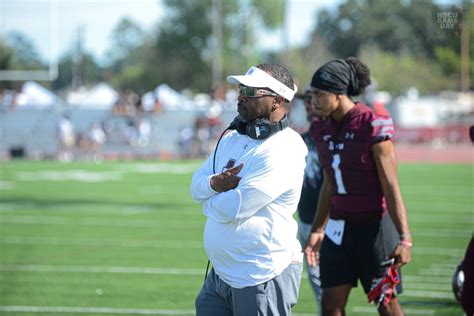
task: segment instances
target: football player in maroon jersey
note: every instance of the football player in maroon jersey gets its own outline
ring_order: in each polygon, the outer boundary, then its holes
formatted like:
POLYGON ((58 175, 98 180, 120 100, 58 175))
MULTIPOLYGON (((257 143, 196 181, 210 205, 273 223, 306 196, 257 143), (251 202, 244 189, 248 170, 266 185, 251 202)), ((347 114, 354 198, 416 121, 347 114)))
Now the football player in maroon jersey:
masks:
MULTIPOLYGON (((352 57, 344 60, 340 59, 328 62, 316 71, 311 81, 312 93, 312 102, 316 115, 324 119, 320 123, 311 125, 311 132, 318 150, 324 171, 324 179, 312 231, 305 249, 309 265, 314 265, 320 260, 321 283, 323 290, 323 315, 344 315, 346 305, 351 289, 356 286, 359 279, 367 294, 384 277, 385 268, 380 264, 388 258, 395 258, 395 269, 410 262, 412 242, 405 206, 399 188, 397 176, 397 164, 393 142, 394 131, 393 122, 390 116, 377 114, 364 104, 353 101, 351 97, 359 95, 370 83, 370 71, 359 59, 352 57)), ((404 315, 396 295, 401 293, 401 282, 390 301, 383 304, 378 304, 379 315, 404 315)))

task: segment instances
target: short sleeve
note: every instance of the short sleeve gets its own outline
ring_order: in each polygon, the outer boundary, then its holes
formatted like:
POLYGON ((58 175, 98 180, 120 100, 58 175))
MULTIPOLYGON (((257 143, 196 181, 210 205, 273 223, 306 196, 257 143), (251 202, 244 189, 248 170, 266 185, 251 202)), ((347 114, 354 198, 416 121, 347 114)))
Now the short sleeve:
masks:
POLYGON ((391 117, 387 115, 379 115, 373 114, 371 121, 371 130, 370 141, 372 145, 380 142, 393 139, 395 135, 394 125, 391 117))

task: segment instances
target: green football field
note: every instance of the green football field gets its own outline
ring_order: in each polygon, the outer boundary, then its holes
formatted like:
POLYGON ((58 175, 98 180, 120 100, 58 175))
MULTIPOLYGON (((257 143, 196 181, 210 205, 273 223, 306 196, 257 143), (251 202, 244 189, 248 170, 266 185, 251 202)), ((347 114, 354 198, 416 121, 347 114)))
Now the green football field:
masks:
MULTIPOLYGON (((201 163, 197 161, 177 162, 105 162, 98 164, 83 162, 64 164, 52 162, 11 161, 0 164, 0 315, 194 315, 194 298, 202 285, 207 259, 202 246, 202 233, 205 220, 200 206, 192 201, 189 194, 189 186, 192 173, 201 163)), ((414 240, 413 261, 403 269, 405 293, 400 299, 407 315, 463 315, 451 292, 451 280, 454 269, 461 260, 472 234, 474 225, 473 196, 473 166, 467 165, 401 164, 399 168, 400 184, 408 210, 414 240)), ((315 315, 316 306, 307 279, 303 278, 299 302, 294 309, 294 315, 315 315)), ((374 315, 375 308, 368 304, 360 287, 353 290, 347 310, 347 315, 374 315)))

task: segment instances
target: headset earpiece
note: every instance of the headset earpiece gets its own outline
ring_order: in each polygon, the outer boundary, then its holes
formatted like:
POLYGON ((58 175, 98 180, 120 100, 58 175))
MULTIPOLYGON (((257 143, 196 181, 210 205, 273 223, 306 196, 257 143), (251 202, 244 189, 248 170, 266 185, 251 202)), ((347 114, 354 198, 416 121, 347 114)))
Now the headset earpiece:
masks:
POLYGON ((287 116, 285 115, 280 121, 275 123, 268 120, 259 118, 249 123, 243 122, 239 119, 239 116, 236 117, 228 128, 229 129, 235 129, 240 134, 249 136, 250 138, 260 140, 265 139, 278 132, 284 129, 289 125, 287 116))

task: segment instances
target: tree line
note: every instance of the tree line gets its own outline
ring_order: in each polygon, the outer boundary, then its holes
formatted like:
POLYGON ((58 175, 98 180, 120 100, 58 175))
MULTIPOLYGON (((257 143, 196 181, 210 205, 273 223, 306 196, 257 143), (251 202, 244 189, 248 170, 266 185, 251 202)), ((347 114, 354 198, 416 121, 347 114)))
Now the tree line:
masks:
MULTIPOLYGON (((315 13, 316 23, 309 42, 304 47, 293 47, 279 51, 259 51, 256 29, 262 26, 269 30, 279 30, 286 23, 298 23, 298 21, 284 21, 284 12, 287 5, 286 0, 220 0, 186 1, 164 0, 167 16, 151 31, 145 31, 135 22, 127 18, 120 21, 112 31, 108 65, 99 65, 92 53, 72 51, 62 56, 59 62, 59 76, 55 81, 43 83, 55 90, 68 89, 79 75, 81 84, 91 84, 102 81, 110 82, 117 89, 144 92, 154 88, 161 83, 166 83, 177 90, 188 89, 197 92, 207 91, 213 87, 212 74, 216 56, 220 58, 222 82, 226 74, 240 73, 252 65, 264 62, 275 62, 285 64, 297 78, 300 88, 308 83, 313 71, 329 59, 359 56, 371 69, 378 88, 394 93, 400 93, 413 85, 425 94, 447 89, 460 89, 460 71, 466 65, 461 63, 461 39, 462 27, 470 31, 468 39, 468 72, 472 75, 474 71, 474 40, 470 39, 474 33, 474 23, 468 23, 474 15, 474 4, 467 0, 457 5, 441 6, 432 1, 402 0, 348 0, 331 9, 325 9, 315 13), (216 17, 212 9, 216 9, 216 3, 218 7, 220 41, 216 47, 216 17)), ((40 69, 45 67, 35 52, 33 45, 22 34, 13 34, 8 41, 0 40, 0 69, 40 69)), ((0 81, 0 87, 14 87, 20 83, 0 81)))

